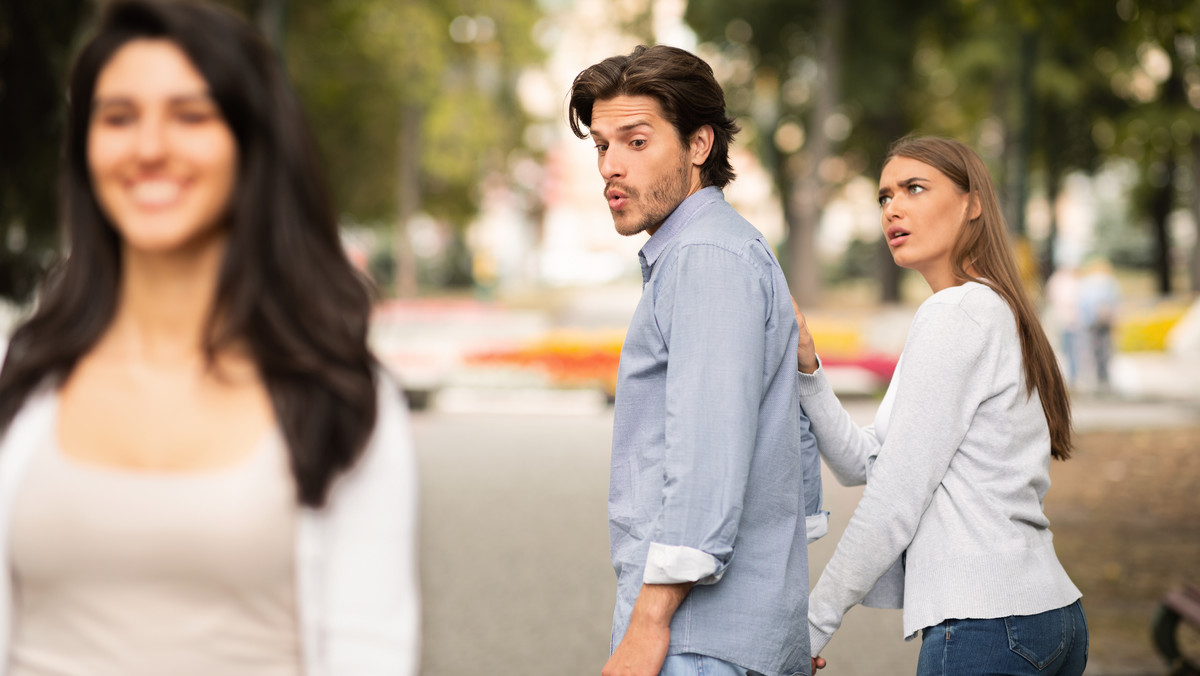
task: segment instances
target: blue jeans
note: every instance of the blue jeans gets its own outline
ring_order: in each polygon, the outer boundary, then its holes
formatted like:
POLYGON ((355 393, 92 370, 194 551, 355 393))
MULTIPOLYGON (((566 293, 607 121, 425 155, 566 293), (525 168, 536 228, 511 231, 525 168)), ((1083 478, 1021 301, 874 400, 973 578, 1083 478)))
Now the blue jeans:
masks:
POLYGON ((708 656, 692 653, 669 655, 666 659, 660 672, 659 676, 746 676, 746 670, 730 663, 708 656))
POLYGON ((984 675, 1025 676, 1079 676, 1083 673, 1088 653, 1088 632, 1081 603, 1077 601, 1068 606, 1034 615, 989 619, 951 619, 923 630, 916 676, 980 676, 984 675))

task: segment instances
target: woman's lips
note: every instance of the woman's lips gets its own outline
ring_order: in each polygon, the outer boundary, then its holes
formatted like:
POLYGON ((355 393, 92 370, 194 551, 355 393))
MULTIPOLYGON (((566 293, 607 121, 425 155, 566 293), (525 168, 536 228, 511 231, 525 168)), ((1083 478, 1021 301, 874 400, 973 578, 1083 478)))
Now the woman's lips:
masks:
POLYGON ((899 228, 888 229, 887 236, 888 245, 892 247, 898 246, 907 240, 910 233, 899 228))
POLYGON ((178 199, 182 191, 182 186, 176 181, 156 179, 158 180, 141 180, 134 183, 130 188, 130 194, 134 202, 143 208, 157 208, 169 205, 178 199))

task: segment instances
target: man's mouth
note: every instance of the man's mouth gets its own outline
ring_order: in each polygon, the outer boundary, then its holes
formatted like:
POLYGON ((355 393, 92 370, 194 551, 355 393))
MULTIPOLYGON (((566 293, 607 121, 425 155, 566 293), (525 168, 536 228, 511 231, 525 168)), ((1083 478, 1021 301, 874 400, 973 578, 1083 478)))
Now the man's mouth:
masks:
POLYGON ((617 189, 606 189, 605 194, 610 210, 615 211, 622 209, 629 200, 629 195, 624 191, 617 189))

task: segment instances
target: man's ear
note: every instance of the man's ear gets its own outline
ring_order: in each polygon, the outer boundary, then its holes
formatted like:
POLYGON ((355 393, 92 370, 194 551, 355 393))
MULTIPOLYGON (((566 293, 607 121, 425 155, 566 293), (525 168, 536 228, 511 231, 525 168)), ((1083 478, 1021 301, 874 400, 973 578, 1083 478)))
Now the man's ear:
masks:
POLYGON ((709 125, 703 125, 694 132, 689 140, 689 152, 692 163, 696 166, 702 166, 706 161, 712 149, 714 134, 712 127, 709 125))

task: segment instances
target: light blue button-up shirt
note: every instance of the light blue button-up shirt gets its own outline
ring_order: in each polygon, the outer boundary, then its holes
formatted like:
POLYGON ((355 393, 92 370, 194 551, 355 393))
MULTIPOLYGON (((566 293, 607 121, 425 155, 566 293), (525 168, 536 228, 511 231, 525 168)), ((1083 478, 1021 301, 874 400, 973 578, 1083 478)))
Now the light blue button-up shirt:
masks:
POLYGON ((612 647, 622 639, 643 581, 698 581, 672 619, 670 653, 702 653, 772 676, 807 674, 810 668, 807 623, 808 574, 806 536, 824 534, 818 452, 808 422, 799 405, 796 354, 798 327, 783 274, 763 236, 726 203, 720 190, 710 186, 685 199, 642 248, 643 293, 628 330, 621 357, 616 395, 609 505, 611 554, 618 581, 612 647), (656 561, 650 574, 646 568, 648 555, 656 561))

